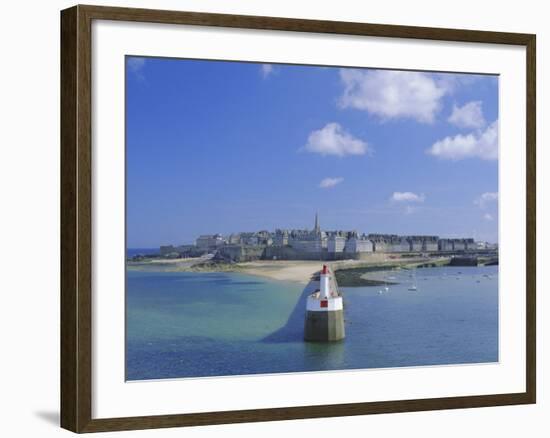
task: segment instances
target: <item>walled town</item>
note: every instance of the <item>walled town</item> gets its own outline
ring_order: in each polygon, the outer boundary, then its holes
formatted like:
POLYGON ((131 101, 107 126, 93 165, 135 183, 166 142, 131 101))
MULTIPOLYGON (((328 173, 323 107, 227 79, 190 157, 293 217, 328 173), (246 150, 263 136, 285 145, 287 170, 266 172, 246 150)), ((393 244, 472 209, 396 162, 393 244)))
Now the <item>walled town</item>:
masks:
POLYGON ((219 234, 201 235, 196 238, 195 244, 177 246, 169 245, 160 247, 160 256, 167 258, 198 257, 211 253, 216 259, 232 262, 241 262, 257 260, 337 260, 352 259, 359 260, 371 253, 399 253, 403 255, 410 253, 431 253, 451 254, 472 253, 482 251, 496 251, 497 245, 484 242, 477 242, 472 238, 441 238, 435 235, 415 235, 369 234, 343 230, 321 231, 318 214, 316 214, 313 230, 299 229, 278 229, 273 232, 264 230, 252 232, 241 232, 223 236, 219 234))

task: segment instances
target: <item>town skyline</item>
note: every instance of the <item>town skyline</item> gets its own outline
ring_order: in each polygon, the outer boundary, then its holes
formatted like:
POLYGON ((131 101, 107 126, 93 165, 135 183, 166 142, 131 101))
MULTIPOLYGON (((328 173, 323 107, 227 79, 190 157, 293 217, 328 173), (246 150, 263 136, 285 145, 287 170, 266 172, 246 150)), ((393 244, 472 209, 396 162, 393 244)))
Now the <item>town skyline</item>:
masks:
MULTIPOLYGON (((232 238, 247 236, 251 237, 266 234, 275 235, 281 232, 289 233, 302 232, 313 232, 322 233, 327 236, 334 235, 355 235, 367 239, 372 238, 372 236, 380 236, 406 238, 419 237, 423 238, 428 237, 434 237, 445 240, 471 240, 479 243, 498 244, 498 242, 485 241, 478 239, 476 235, 440 235, 421 233, 416 233, 409 234, 385 232, 381 233, 362 230, 343 228, 325 228, 321 226, 318 212, 316 212, 314 226, 312 227, 295 228, 281 227, 270 229, 241 230, 228 233, 214 232, 206 234, 200 234, 190 241, 184 242, 166 242, 158 247, 166 247, 191 246, 196 245, 198 240, 203 239, 220 239, 227 243, 231 243, 232 238)), ((133 249, 138 249, 141 247, 133 247, 133 249)))
POLYGON ((189 244, 201 234, 224 234, 282 228, 310 229, 312 213, 319 212, 323 229, 406 235, 466 236, 493 243, 498 243, 498 78, 491 76, 410 72, 367 69, 348 69, 211 61, 178 60, 127 57, 127 247, 150 248, 166 244, 189 244))
MULTIPOLYGON (((211 257, 218 262, 239 262, 257 260, 319 260, 368 259, 373 253, 412 254, 420 252, 426 254, 475 254, 481 251, 498 251, 498 245, 476 241, 473 237, 447 238, 435 235, 399 235, 393 234, 363 233, 356 230, 322 230, 318 215, 316 213, 312 229, 289 229, 263 230, 233 233, 227 236, 217 234, 199 235, 192 244, 174 245, 162 245, 158 250, 161 257, 168 258, 184 258, 211 257)), ((142 261, 146 254, 133 254, 131 261, 142 261)))

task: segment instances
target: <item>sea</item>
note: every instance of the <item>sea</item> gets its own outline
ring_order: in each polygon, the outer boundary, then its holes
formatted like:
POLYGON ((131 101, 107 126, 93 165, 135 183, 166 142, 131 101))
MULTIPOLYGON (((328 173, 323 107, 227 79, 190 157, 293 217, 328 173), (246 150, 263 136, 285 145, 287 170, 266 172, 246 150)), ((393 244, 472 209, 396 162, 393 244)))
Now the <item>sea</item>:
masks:
POLYGON ((444 365, 499 362, 498 291, 498 266, 483 267, 440 267, 417 269, 414 276, 409 270, 391 271, 379 274, 388 280, 388 290, 381 286, 359 287, 341 287, 344 303, 346 337, 343 341, 332 343, 305 343, 303 339, 306 293, 303 285, 235 273, 148 272, 128 270, 126 297, 126 380, 160 379, 326 371, 333 370, 444 365), (417 290, 408 290, 416 283, 417 290))
POLYGON ((158 247, 156 248, 128 248, 126 252, 126 257, 129 258, 139 255, 159 255, 160 253, 160 248, 158 247))

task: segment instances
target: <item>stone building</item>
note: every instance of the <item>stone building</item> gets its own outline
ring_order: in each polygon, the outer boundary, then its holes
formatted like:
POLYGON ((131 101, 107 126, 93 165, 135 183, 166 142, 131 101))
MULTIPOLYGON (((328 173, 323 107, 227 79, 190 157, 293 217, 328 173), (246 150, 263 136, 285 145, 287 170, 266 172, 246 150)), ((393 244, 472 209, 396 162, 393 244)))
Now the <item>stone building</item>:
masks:
POLYGON ((478 249, 477 244, 473 238, 454 238, 450 239, 438 239, 438 251, 474 251, 478 249))
POLYGON ((423 250, 425 251, 434 252, 438 251, 438 243, 439 237, 437 236, 424 236, 424 246, 423 250))
POLYGON ((370 234, 366 237, 373 243, 373 250, 376 252, 405 252, 410 250, 410 246, 408 242, 405 237, 391 234, 370 234))
POLYGON ((199 236, 196 240, 196 246, 201 249, 206 249, 211 250, 216 249, 220 247, 224 244, 224 238, 219 234, 215 234, 213 235, 203 235, 199 236))
POLYGON ((410 251, 438 251, 438 245, 439 237, 432 235, 411 235, 413 236, 406 236, 410 243, 410 251))
MULTIPOLYGON (((322 252, 327 246, 327 236, 325 232, 321 231, 318 216, 316 213, 314 226, 313 230, 289 230, 288 235, 287 244, 297 250, 311 253, 314 252, 322 252)), ((276 240, 279 241, 278 237, 276 240)))
POLYGON ((273 240, 273 245, 280 246, 287 246, 289 241, 289 234, 288 230, 284 230, 278 229, 275 232, 273 240))
POLYGON ((339 253, 343 252, 346 246, 346 244, 347 238, 341 235, 335 234, 333 234, 328 237, 327 244, 327 249, 329 253, 339 253))
POLYGON ((352 254, 359 253, 364 253, 373 252, 374 248, 373 247, 373 242, 368 239, 365 235, 358 236, 357 233, 353 233, 348 239, 346 243, 345 251, 352 254))

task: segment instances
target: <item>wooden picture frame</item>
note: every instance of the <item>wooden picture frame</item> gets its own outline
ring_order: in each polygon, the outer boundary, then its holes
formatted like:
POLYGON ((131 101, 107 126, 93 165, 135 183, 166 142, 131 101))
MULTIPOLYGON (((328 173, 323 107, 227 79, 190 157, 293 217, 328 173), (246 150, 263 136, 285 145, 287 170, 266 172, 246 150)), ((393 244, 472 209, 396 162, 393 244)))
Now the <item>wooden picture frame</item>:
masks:
POLYGON ((536 254, 535 239, 536 195, 535 142, 536 80, 535 75, 536 35, 526 34, 342 22, 266 17, 89 6, 76 6, 61 12, 61 427, 76 432, 90 432, 311 418, 507 405, 535 403, 536 399, 536 254), (519 393, 325 405, 215 412, 99 419, 92 419, 92 254, 92 158, 91 154, 92 110, 91 71, 92 67, 91 28, 93 20, 107 20, 302 32, 497 44, 525 46, 526 50, 526 69, 527 87, 525 91, 526 107, 527 183, 526 290, 526 392, 519 393))

